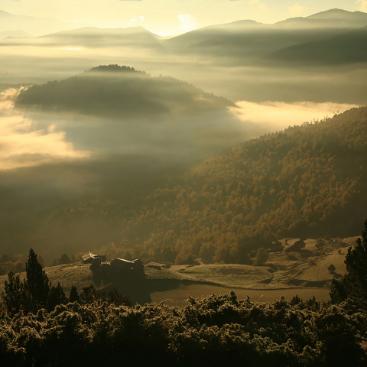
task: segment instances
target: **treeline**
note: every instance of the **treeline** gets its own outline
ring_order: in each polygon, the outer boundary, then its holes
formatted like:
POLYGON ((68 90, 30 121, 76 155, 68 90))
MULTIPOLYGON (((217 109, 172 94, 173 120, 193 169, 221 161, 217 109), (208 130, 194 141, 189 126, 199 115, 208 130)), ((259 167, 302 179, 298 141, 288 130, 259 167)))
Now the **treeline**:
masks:
POLYGON ((245 143, 226 154, 205 162, 191 171, 180 183, 160 188, 147 198, 142 208, 136 215, 124 220, 121 237, 132 243, 144 243, 145 247, 141 252, 163 261, 184 263, 194 256, 209 262, 247 262, 251 251, 260 247, 271 247, 271 243, 276 239, 289 236, 301 237, 314 236, 343 236, 354 235, 358 230, 354 217, 363 217, 367 202, 367 160, 367 108, 357 108, 318 123, 289 128, 282 132, 268 135, 245 143))

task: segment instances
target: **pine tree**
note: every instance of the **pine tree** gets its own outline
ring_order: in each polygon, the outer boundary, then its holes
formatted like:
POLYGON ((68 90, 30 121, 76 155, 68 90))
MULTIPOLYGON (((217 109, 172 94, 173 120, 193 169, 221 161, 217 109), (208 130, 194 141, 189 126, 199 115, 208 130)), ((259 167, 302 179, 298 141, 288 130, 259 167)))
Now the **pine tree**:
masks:
POLYGON ((26 265, 26 277, 27 287, 30 295, 31 305, 31 309, 35 310, 41 307, 46 307, 48 302, 48 298, 50 287, 50 283, 48 278, 46 274, 38 260, 37 255, 32 248, 29 253, 28 259, 26 265))
POLYGON ((57 305, 61 304, 65 304, 67 301, 64 291, 59 282, 56 287, 54 286, 51 287, 48 294, 48 308, 49 310, 53 310, 57 305))
POLYGON ((340 281, 336 279, 333 280, 331 287, 330 295, 333 303, 338 303, 348 298, 352 298, 356 300, 367 300, 367 222, 366 220, 361 239, 357 239, 357 243, 355 247, 349 249, 345 261, 347 273, 340 281))
POLYGON ((346 257, 346 261, 345 262, 347 270, 347 274, 345 278, 346 285, 349 293, 354 296, 358 298, 362 298, 367 299, 367 222, 366 220, 364 229, 362 233, 362 238, 357 240, 357 244, 354 248, 350 248, 346 257))
POLYGON ((14 314, 22 310, 27 312, 28 305, 26 285, 24 281, 21 281, 20 277, 12 272, 8 273, 8 279, 5 283, 4 287, 3 298, 5 306, 9 314, 14 314))
POLYGON ((74 286, 72 286, 70 290, 69 298, 69 302, 80 302, 80 298, 77 288, 74 286))

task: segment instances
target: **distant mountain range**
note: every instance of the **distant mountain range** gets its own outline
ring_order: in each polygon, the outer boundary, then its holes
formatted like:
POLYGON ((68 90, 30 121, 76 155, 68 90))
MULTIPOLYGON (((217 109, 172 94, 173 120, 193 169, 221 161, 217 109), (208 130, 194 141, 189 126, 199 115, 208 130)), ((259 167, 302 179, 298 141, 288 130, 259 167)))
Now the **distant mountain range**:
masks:
POLYGON ((303 17, 291 18, 277 23, 274 25, 278 27, 299 28, 334 28, 332 29, 344 28, 348 29, 353 28, 358 28, 362 27, 367 26, 367 13, 357 11, 355 12, 350 12, 345 10, 339 9, 333 9, 322 12, 307 17, 303 17))
POLYGON ((365 27, 367 27, 367 13, 359 12, 350 12, 338 9, 333 9, 324 12, 301 18, 292 18, 271 25, 248 21, 239 21, 221 25, 207 27, 184 34, 166 41, 166 46, 175 52, 207 56, 231 63, 242 64, 257 62, 289 61, 310 60, 315 64, 319 63, 323 64, 330 61, 338 63, 367 61, 366 54, 362 46, 365 42, 365 27))
POLYGON ((141 27, 121 28, 107 28, 88 27, 78 29, 58 32, 53 34, 49 34, 39 38, 42 43, 73 45, 79 45, 89 47, 121 47, 146 48, 160 48, 161 44, 158 36, 141 27))
POLYGON ((5 43, 16 43, 18 37, 20 43, 35 43, 39 45, 58 45, 92 47, 123 47, 154 50, 164 54, 183 54, 214 58, 214 62, 222 62, 239 65, 258 63, 287 63, 301 62, 305 64, 338 64, 367 61, 366 48, 362 46, 366 43, 367 13, 361 12, 354 12, 338 9, 332 9, 305 17, 292 18, 284 20, 274 24, 265 24, 250 20, 241 20, 225 24, 213 25, 182 34, 168 39, 163 39, 141 27, 125 28, 101 28, 93 27, 54 32, 49 31, 63 29, 62 25, 50 20, 13 15, 5 12, 0 12, 0 35, 5 43), (39 34, 41 30, 49 30, 45 36, 34 38, 23 38, 34 28, 39 34))

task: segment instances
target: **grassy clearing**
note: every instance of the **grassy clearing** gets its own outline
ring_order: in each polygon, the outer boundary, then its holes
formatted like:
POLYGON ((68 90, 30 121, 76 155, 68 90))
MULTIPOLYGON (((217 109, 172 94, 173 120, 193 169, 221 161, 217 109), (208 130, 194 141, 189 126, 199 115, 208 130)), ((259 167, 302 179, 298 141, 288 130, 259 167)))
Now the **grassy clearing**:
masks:
POLYGON ((216 283, 214 284, 230 287, 256 288, 261 287, 270 282, 272 278, 272 274, 267 267, 252 266, 248 265, 228 264, 205 264, 207 265, 187 266, 175 266, 171 267, 171 271, 183 279, 198 281, 216 283))
POLYGON ((332 276, 327 268, 332 264, 336 267, 336 273, 343 275, 346 271, 345 263, 344 263, 347 252, 347 248, 342 249, 338 249, 333 251, 329 254, 319 259, 313 263, 306 269, 302 273, 298 275, 299 280, 300 279, 311 281, 317 280, 318 281, 325 281, 329 280, 332 276))

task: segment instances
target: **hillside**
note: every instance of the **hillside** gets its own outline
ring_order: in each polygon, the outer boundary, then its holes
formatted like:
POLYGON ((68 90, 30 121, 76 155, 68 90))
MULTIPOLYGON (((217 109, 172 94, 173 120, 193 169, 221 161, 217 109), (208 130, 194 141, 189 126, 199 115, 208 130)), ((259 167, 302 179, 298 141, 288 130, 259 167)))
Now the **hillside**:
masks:
POLYGON ((324 235, 328 236, 349 235, 358 232, 358 219, 362 222, 366 215, 367 194, 365 182, 367 178, 366 156, 367 152, 367 107, 351 110, 320 123, 288 128, 284 131, 259 138, 238 146, 230 152, 203 163, 191 171, 179 185, 162 187, 147 199, 144 206, 134 217, 125 220, 122 233, 124 239, 134 243, 144 242, 146 252, 157 258, 184 263, 188 258, 199 257, 208 261, 247 262, 249 253, 259 247, 271 247, 273 239, 288 236, 324 235))
POLYGON ((318 65, 329 65, 367 62, 367 49, 361 45, 366 45, 367 39, 367 27, 364 27, 356 30, 351 30, 326 39, 304 43, 292 46, 274 53, 271 57, 271 60, 278 60, 288 64, 292 63, 318 65))
POLYGON ((334 31, 330 29, 318 30, 312 28, 308 29, 284 29, 280 27, 263 25, 259 24, 249 26, 248 23, 238 22, 223 25, 213 26, 193 31, 165 41, 164 45, 170 52, 199 55, 202 57, 207 57, 214 62, 224 62, 246 64, 262 58, 268 54, 297 44, 325 38, 334 34, 334 31))
POLYGON ((136 117, 174 114, 181 115, 220 110, 232 104, 228 100, 208 94, 189 84, 169 77, 154 77, 130 67, 114 65, 101 65, 83 73, 67 79, 32 86, 21 93, 17 100, 16 106, 38 109, 45 111, 70 112, 76 112, 89 115, 100 115, 122 117, 136 117))

